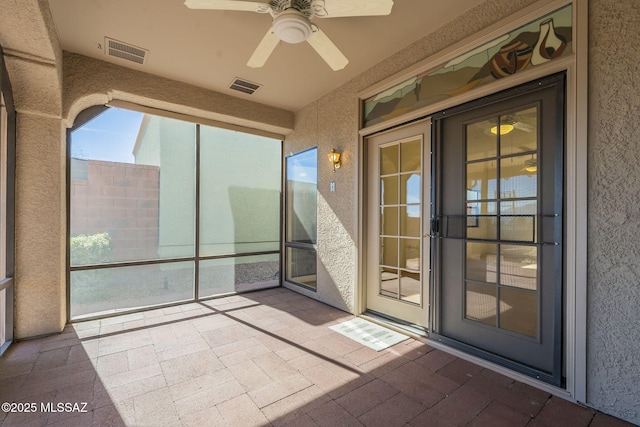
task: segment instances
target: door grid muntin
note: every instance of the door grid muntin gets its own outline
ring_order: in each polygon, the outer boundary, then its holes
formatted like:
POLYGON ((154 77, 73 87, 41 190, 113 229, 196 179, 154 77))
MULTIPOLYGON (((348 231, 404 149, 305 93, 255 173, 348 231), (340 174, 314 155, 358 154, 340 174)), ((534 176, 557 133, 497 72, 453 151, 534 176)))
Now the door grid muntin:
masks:
POLYGON ((465 321, 479 322, 484 325, 523 335, 528 338, 539 340, 540 323, 539 290, 537 267, 541 259, 537 246, 537 217, 539 202, 538 174, 537 163, 539 142, 538 138, 539 106, 534 104, 465 124, 465 148, 466 222, 464 253, 464 273, 463 313, 465 321))
POLYGON ((379 279, 378 295, 387 298, 413 305, 422 306, 424 297, 422 287, 423 275, 422 258, 423 254, 422 235, 422 219, 423 215, 422 198, 423 174, 422 160, 423 152, 423 140, 422 135, 380 145, 378 149, 379 165, 379 185, 378 206, 380 214, 380 222, 378 232, 380 257, 379 258, 379 279))

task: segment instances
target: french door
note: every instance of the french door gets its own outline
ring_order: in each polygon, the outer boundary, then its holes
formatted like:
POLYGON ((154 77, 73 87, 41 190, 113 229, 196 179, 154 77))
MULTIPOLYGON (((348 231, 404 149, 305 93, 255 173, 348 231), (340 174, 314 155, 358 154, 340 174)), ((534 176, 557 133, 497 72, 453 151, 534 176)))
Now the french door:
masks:
POLYGON ((422 121, 401 128, 370 137, 365 141, 367 161, 367 227, 366 302, 368 310, 414 325, 428 327, 428 313, 429 256, 428 219, 429 205, 430 173, 430 121, 422 121))
POLYGON ((433 335, 450 345, 558 386, 562 384, 563 170, 564 123, 564 74, 551 77, 443 112, 434 122, 437 144, 435 161, 437 173, 436 199, 432 230, 437 237, 435 248, 435 314, 433 318, 433 335))

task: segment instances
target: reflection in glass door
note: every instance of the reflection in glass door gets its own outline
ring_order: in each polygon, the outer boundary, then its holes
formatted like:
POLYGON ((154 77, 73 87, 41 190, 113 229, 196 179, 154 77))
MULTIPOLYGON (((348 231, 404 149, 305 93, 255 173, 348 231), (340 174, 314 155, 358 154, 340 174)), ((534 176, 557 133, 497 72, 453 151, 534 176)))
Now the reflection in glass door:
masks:
POLYGON ((380 157, 380 226, 379 231, 380 253, 380 284, 379 295, 420 305, 422 300, 421 275, 421 179, 422 138, 418 137, 386 145, 379 147, 380 157))
POLYGON ((538 138, 537 127, 538 107, 531 107, 520 111, 466 124, 466 192, 467 228, 465 283, 465 318, 532 337, 538 337, 538 304, 537 267, 538 251, 536 230, 538 206, 537 163, 538 138))

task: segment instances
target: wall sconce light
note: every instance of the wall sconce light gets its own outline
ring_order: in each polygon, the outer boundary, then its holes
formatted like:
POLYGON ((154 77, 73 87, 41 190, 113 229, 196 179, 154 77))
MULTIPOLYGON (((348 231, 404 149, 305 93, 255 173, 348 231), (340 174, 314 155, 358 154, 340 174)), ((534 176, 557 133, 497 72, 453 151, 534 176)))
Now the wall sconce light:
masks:
POLYGON ((329 162, 332 164, 334 172, 341 167, 340 155, 341 154, 336 151, 336 149, 332 149, 330 153, 328 154, 329 162))

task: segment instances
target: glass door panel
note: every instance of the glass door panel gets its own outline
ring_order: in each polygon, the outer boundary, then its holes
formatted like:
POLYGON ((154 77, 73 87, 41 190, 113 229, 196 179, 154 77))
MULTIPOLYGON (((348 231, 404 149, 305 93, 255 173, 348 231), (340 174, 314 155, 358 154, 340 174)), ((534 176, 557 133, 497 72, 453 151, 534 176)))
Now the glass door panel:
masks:
POLYGON ((509 199, 536 198, 537 194, 537 178, 536 174, 527 172, 527 163, 531 160, 536 162, 536 154, 531 154, 527 156, 520 156, 504 158, 500 160, 500 198, 509 199))
POLYGON ((534 337, 537 330, 535 326, 538 318, 537 269, 530 266, 536 264, 537 248, 523 244, 535 242, 535 223, 537 200, 537 174, 527 170, 529 161, 536 158, 538 147, 535 137, 531 137, 537 127, 537 106, 509 115, 499 115, 492 119, 466 124, 466 204, 467 208, 466 287, 465 318, 534 337), (522 115, 527 115, 527 127, 520 130, 515 127, 516 119, 522 115), (480 241, 495 241, 496 243, 471 243, 476 239, 480 241), (503 241, 513 241, 519 243, 499 244, 503 241), (503 143, 502 138, 508 139, 508 143, 503 143), (500 212, 496 212, 496 206, 500 206, 500 212), (515 290, 510 287, 516 287, 522 290, 515 290), (528 150, 527 154, 519 155, 528 150))
POLYGON ((401 215, 400 218, 400 234, 403 236, 420 237, 420 230, 422 221, 421 210, 421 205, 407 205, 400 208, 401 215))
POLYGON ((422 164, 422 138, 414 138, 379 147, 380 171, 385 171, 389 173, 380 177, 381 201, 380 212, 390 211, 391 215, 385 217, 379 230, 380 252, 381 256, 380 265, 381 276, 379 294, 411 303, 421 304, 422 298, 421 286, 417 285, 421 271, 421 244, 420 233, 421 221, 420 208, 422 200, 421 170, 422 164), (385 281, 382 276, 389 272, 401 280, 385 281), (402 215, 398 218, 398 210, 402 215), (395 167, 399 164, 400 168, 395 167))
POLYGON ((495 157, 497 154, 497 149, 495 133, 496 129, 495 120, 483 120, 471 124, 467 126, 467 143, 466 147, 467 155, 467 159, 471 161, 495 157))
POLYGON ((495 326, 497 317, 496 314, 497 299, 495 286, 491 286, 470 282, 466 282, 466 295, 465 318, 471 320, 483 323, 488 325, 495 326))
POLYGON ((538 107, 532 107, 517 111, 513 114, 501 115, 500 118, 501 123, 512 126, 511 131, 504 134, 500 135, 500 149, 501 155, 505 156, 525 152, 536 152, 538 143, 538 107))
POLYGON ((500 260, 500 283, 506 286, 514 287, 531 290, 537 290, 537 266, 538 252, 534 246, 516 245, 508 245, 504 244, 500 246, 503 254, 500 260))

